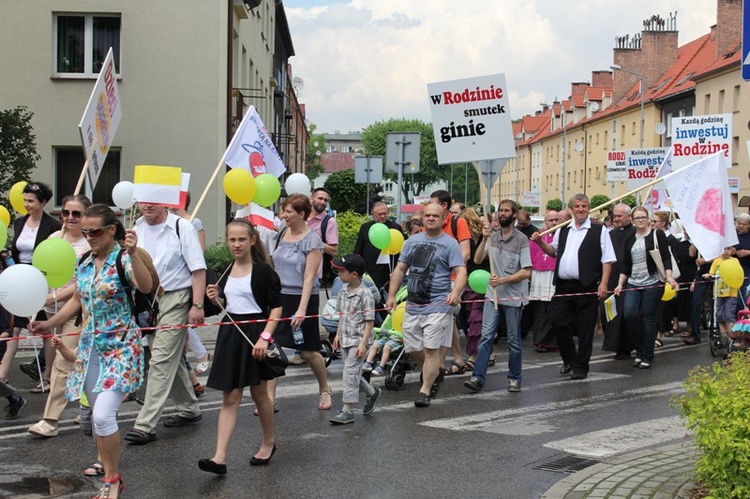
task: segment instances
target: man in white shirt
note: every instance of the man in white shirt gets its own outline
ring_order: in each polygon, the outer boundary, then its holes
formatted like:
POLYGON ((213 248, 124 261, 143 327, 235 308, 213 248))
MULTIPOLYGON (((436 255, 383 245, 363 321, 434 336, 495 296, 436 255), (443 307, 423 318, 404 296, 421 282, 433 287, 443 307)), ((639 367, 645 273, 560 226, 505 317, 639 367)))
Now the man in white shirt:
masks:
MULTIPOLYGON (((142 215, 135 224, 138 242, 151 256, 160 280, 158 327, 166 325, 200 324, 204 323, 203 299, 205 295, 205 273, 206 265, 198 236, 192 224, 171 213, 162 205, 147 203, 138 203, 142 215)), ((157 329, 150 342, 151 354, 145 401, 132 430, 126 434, 125 439, 134 444, 146 444, 156 439, 155 429, 168 396, 172 397, 177 411, 176 415, 168 417, 163 424, 167 427, 179 427, 199 421, 201 417, 200 408, 188 375, 188 371, 183 358, 183 351, 187 336, 186 328, 157 329)))

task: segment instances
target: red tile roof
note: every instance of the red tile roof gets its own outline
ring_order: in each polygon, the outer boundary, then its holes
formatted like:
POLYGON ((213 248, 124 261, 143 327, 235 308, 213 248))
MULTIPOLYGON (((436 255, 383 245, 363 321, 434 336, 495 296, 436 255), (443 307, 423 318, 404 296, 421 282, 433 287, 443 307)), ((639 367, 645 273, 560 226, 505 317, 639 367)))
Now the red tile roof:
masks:
POLYGON ((340 171, 354 168, 355 161, 353 155, 349 153, 337 152, 331 153, 323 153, 321 157, 321 164, 323 167, 325 173, 334 173, 340 171))

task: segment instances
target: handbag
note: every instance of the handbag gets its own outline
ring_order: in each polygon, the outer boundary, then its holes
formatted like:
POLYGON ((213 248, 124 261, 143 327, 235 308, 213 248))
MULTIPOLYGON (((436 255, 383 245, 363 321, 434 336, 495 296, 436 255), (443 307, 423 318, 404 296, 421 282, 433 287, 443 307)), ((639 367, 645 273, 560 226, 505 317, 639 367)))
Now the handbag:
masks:
MULTIPOLYGON (((266 357, 260 363, 260 368, 268 374, 275 378, 280 377, 285 375, 285 370, 289 364, 288 358, 285 352, 275 343, 270 343, 266 350, 266 357)), ((235 327, 253 349, 255 345, 239 326, 238 324, 234 323, 235 327)), ((221 312, 226 314, 226 316, 230 321, 235 322, 228 312, 224 308, 219 305, 221 312)))
MULTIPOLYGON (((658 279, 663 283, 667 283, 667 277, 659 248, 655 229, 652 233, 654 245, 654 249, 648 251, 657 268, 658 279)), ((675 280, 679 278, 681 274, 679 268, 670 247, 668 249, 672 266, 672 276, 675 280)))

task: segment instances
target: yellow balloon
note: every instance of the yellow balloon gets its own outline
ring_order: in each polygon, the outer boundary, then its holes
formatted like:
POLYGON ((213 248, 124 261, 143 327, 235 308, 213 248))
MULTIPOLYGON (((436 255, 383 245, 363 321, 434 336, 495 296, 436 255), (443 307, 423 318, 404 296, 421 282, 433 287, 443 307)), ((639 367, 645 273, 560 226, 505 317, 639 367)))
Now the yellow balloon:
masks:
POLYGON ((392 321, 392 328, 400 332, 404 332, 402 331, 403 319, 404 321, 406 303, 404 302, 399 305, 392 313, 391 319, 392 321))
POLYGON ((11 205, 15 211, 22 215, 26 215, 27 212, 24 206, 23 191, 27 184, 27 181, 21 181, 14 184, 11 188, 9 192, 9 198, 11 205))
POLYGON ((661 300, 667 302, 667 301, 671 301, 676 295, 676 291, 669 284, 665 284, 664 289, 664 291, 661 300))
POLYGON ((246 205, 250 203, 255 195, 256 186, 254 178, 250 172, 246 170, 238 168, 232 168, 225 176, 223 180, 223 187, 226 195, 234 202, 241 205, 246 205))
POLYGON ((4 206, 0 206, 0 220, 4 223, 6 227, 10 226, 10 214, 8 210, 4 206))
POLYGON ((386 252, 391 255, 395 255, 401 252, 404 242, 404 237, 402 232, 397 229, 391 228, 390 231, 391 236, 389 245, 386 249, 386 252))
POLYGON ((737 289, 741 288, 744 280, 744 272, 741 265, 737 259, 729 259, 720 263, 719 270, 720 278, 731 288, 737 289))

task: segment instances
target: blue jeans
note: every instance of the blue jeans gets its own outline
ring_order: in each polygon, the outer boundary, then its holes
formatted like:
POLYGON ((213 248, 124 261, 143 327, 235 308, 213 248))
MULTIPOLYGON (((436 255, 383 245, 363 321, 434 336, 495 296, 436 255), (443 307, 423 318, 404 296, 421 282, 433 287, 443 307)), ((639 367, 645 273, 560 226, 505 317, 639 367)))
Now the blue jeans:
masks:
POLYGON ((505 318, 508 338, 507 339, 509 354, 508 366, 509 370, 508 379, 521 381, 522 359, 522 347, 520 331, 520 321, 522 307, 516 307, 500 305, 496 311, 493 302, 489 301, 484 304, 482 327, 482 334, 479 344, 473 375, 484 386, 489 359, 492 352, 494 338, 496 333, 500 314, 504 314, 505 318))
POLYGON ((633 336, 633 340, 636 350, 636 356, 649 364, 653 362, 654 354, 654 347, 657 331, 657 315, 664 289, 660 287, 649 287, 645 289, 635 289, 628 283, 624 296, 624 319, 633 336), (638 321, 640 309, 641 321, 638 321))

